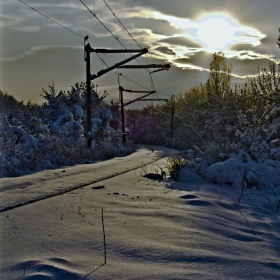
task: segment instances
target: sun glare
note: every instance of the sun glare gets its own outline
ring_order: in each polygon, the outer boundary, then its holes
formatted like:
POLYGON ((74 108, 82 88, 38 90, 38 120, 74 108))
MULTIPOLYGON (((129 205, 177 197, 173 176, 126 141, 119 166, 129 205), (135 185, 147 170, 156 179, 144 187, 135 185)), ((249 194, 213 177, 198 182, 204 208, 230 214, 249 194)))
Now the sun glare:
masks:
MULTIPOLYGON (((193 20, 186 18, 181 18, 167 15, 157 12, 151 12, 150 16, 156 19, 165 20, 170 23, 170 26, 176 28, 178 33, 176 33, 172 36, 165 35, 166 39, 171 37, 175 38, 184 37, 192 41, 200 44, 205 51, 210 52, 224 51, 225 52, 229 51, 232 46, 239 44, 246 44, 254 46, 257 46, 261 44, 261 40, 266 37, 256 28, 244 25, 229 14, 216 12, 217 13, 207 13, 201 14, 197 20, 193 20)), ((184 53, 190 53, 179 43, 177 47, 184 53)), ((171 49, 174 49, 175 45, 170 44, 171 49)), ((151 34, 154 38, 157 35, 151 34)), ((164 47, 168 46, 166 43, 164 47)))
POLYGON ((224 50, 228 48, 232 45, 237 43, 236 39, 240 32, 238 32, 238 26, 235 21, 225 16, 217 15, 209 15, 201 18, 201 19, 194 23, 194 29, 193 37, 205 47, 208 49, 215 51, 218 50, 224 50))

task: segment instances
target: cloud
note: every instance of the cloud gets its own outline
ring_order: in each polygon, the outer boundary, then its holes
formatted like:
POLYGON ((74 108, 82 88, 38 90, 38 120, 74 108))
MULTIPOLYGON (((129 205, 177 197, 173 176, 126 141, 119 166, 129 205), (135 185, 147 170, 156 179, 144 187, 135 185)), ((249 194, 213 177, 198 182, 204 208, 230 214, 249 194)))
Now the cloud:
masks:
POLYGON ((187 37, 183 36, 176 36, 176 35, 174 36, 166 37, 158 41, 158 43, 162 43, 169 44, 175 46, 182 46, 190 48, 200 48, 202 47, 201 44, 198 43, 194 41, 187 37))
MULTIPOLYGON (((246 0, 246 8, 242 1, 218 0, 199 1, 195 0, 177 0, 172 2, 165 0, 106 0, 114 12, 141 46, 149 49, 148 55, 138 58, 141 63, 146 63, 145 56, 152 63, 170 63, 173 67, 168 71, 154 74, 155 86, 164 92, 173 93, 186 89, 190 86, 205 81, 209 74, 209 65, 212 60, 213 49, 219 47, 216 42, 227 44, 224 50, 226 58, 233 64, 234 80, 242 80, 257 72, 258 67, 268 66, 268 61, 279 55, 279 49, 276 43, 278 35, 278 26, 274 24, 279 12, 279 0, 246 0), (212 18, 221 19, 219 28, 211 28, 217 32, 211 35, 207 28, 214 22, 206 21, 212 18), (232 36, 226 38, 228 30, 232 36)), ((74 55, 81 69, 75 69, 71 79, 67 76, 63 77, 65 83, 71 84, 75 75, 84 79, 83 38, 79 38, 25 6, 18 1, 3 1, 2 17, 0 17, 1 33, 6 36, 0 59, 5 62, 5 72, 14 73, 19 65, 26 64, 22 68, 26 82, 29 74, 48 83, 54 77, 52 73, 56 71, 56 75, 62 75, 67 69, 63 70, 62 66, 73 62, 74 55), (53 68, 54 58, 61 63, 61 73, 53 68), (40 67, 45 67, 43 72, 38 71, 38 61, 42 61, 40 67), (44 75, 48 70, 49 74, 48 78, 44 75), (19 43, 14 44, 15 37, 19 43), (67 59, 63 60, 64 55, 67 59)), ((29 5, 65 26, 83 36, 89 35, 89 40, 93 48, 112 48, 121 49, 120 41, 128 48, 139 48, 123 28, 103 1, 83 0, 119 40, 117 41, 79 1, 73 0, 58 1, 54 0, 43 1, 33 0, 27 0, 29 5)), ((107 89, 115 86, 113 94, 118 94, 117 81, 114 73, 110 72, 99 79, 97 83, 107 89)), ((143 71, 143 76, 135 72, 125 73, 134 81, 147 86, 146 82, 150 81, 147 73, 143 71)), ((92 54, 92 74, 105 67, 95 54, 92 54)), ((116 62, 121 61, 124 55, 120 56, 107 54, 102 57, 108 65, 112 65, 116 62)), ((6 74, 6 84, 14 85, 11 75, 6 74)), ((137 86, 131 83, 131 88, 137 86)))
POLYGON ((138 17, 129 17, 131 18, 127 19, 123 22, 125 26, 129 26, 129 25, 133 27, 137 26, 138 29, 147 29, 151 30, 153 34, 157 34, 161 35, 172 36, 173 34, 177 34, 182 32, 181 30, 174 28, 176 27, 171 26, 169 22, 163 19, 159 19, 138 17))
POLYGON ((186 18, 177 18, 179 17, 165 15, 158 12, 152 12, 153 17, 157 19, 163 19, 171 23, 169 24, 177 29, 186 31, 185 32, 184 36, 198 43, 203 45, 210 50, 217 50, 233 45, 241 43, 244 44, 250 44, 254 46, 260 45, 260 41, 266 36, 255 28, 243 25, 234 20, 231 15, 224 13, 207 13, 203 14, 200 18, 194 21, 186 18))
POLYGON ((15 26, 13 27, 12 28, 12 29, 17 31, 24 32, 35 32, 40 31, 40 27, 36 26, 15 26))
POLYGON ((14 17, 8 16, 2 16, 1 14, 0 19, 0 25, 3 29, 3 27, 13 26, 14 24, 19 22, 19 20, 17 19, 12 18, 14 17))
POLYGON ((159 47, 155 49, 155 50, 160 52, 164 54, 172 55, 176 55, 176 53, 171 49, 167 47, 159 47))
POLYGON ((12 61, 16 61, 26 57, 29 56, 33 55, 40 52, 40 51, 44 51, 54 49, 82 49, 82 47, 70 46, 60 46, 50 45, 46 45, 44 46, 38 46, 32 47, 27 51, 17 56, 4 58, 1 58, 0 61, 5 62, 12 61))

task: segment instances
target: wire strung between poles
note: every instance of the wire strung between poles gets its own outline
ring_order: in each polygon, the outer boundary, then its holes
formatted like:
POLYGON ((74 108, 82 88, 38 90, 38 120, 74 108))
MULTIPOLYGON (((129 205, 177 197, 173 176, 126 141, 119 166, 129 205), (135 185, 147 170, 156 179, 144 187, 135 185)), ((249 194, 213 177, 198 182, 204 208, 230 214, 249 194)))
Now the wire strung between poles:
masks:
MULTIPOLYGON (((91 11, 85 3, 81 0, 80 1, 90 13, 94 16, 107 31, 120 43, 123 48, 127 50, 127 49, 124 44, 120 41, 118 37, 115 36, 103 22, 98 18, 96 14, 91 11)), ((142 65, 140 61, 137 58, 136 61, 141 65, 142 65)), ((148 72, 149 72, 146 68, 145 70, 148 72)), ((130 52, 131 56, 133 55, 130 52)))
MULTIPOLYGON (((20 2, 37 13, 41 15, 51 21, 63 28, 74 34, 79 37, 84 39, 85 37, 70 29, 63 25, 51 18, 34 8, 29 5, 21 0, 18 1, 20 2)), ((137 83, 123 75, 123 79, 124 78, 138 86, 148 90, 150 89, 143 86, 138 83, 137 83)), ((103 59, 96 53, 100 60, 108 67, 109 67, 103 59)), ((157 93, 163 95, 168 96, 168 95, 160 93, 157 93)), ((115 74, 119 74, 118 73, 114 71, 115 74)), ((140 45, 136 42, 139 47, 140 45)), ((104 27, 107 29, 105 25, 104 27)), ((150 75, 151 75, 149 71, 148 71, 150 75)), ((99 20, 97 17, 96 18, 99 20)), ((110 32, 109 29, 108 31, 110 32)), ((112 35, 114 36, 113 33, 112 35)), ((134 37, 133 39, 135 40, 134 37)), ((153 88, 154 90, 154 85, 153 88)))
MULTIPOLYGON (((142 47, 131 34, 119 19, 108 4, 105 0, 102 1, 106 4, 106 5, 108 8, 112 13, 117 20, 128 34, 139 47, 142 48, 142 47)), ((150 71, 148 70, 146 71, 149 73, 149 77, 152 89, 153 90, 155 91, 155 87, 153 79, 150 71)), ((146 64, 150 64, 148 62, 148 58, 146 56, 146 64)), ((157 97, 157 94, 156 95, 157 97)))
POLYGON ((36 12, 40 14, 46 18, 50 20, 60 26, 71 32, 76 35, 82 38, 83 38, 85 37, 81 35, 70 29, 66 27, 54 20, 44 14, 40 12, 34 8, 30 6, 24 2, 20 0, 18 1, 20 2, 36 12))

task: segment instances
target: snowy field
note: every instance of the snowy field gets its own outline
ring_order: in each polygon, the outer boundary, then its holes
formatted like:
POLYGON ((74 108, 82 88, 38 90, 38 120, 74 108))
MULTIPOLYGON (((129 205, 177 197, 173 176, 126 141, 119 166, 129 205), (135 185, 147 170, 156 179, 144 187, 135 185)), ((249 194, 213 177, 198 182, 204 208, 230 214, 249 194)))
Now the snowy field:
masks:
POLYGON ((245 195, 238 204, 242 187, 236 184, 231 186, 206 184, 196 175, 185 169, 180 174, 178 182, 166 181, 162 182, 150 180, 143 177, 143 168, 137 169, 141 165, 151 163, 147 168, 148 172, 164 164, 167 154, 166 150, 153 151, 141 148, 138 152, 129 156, 88 165, 80 165, 54 170, 47 170, 18 178, 0 178, 1 200, 0 210, 1 226, 1 266, 0 278, 5 280, 16 279, 80 279, 247 279, 280 279, 280 213, 276 211, 277 203, 275 196, 280 197, 279 187, 273 191, 269 188, 265 188, 261 191, 245 190, 250 195, 245 195), (105 265, 102 219, 103 208, 106 242, 106 263, 105 265))

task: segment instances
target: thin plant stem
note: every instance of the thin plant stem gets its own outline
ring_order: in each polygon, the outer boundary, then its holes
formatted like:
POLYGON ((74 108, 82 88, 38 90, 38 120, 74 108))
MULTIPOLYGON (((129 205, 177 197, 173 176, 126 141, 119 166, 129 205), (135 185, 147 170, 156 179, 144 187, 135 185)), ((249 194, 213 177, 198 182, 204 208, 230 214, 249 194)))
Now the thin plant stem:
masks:
POLYGON ((104 262, 106 265, 106 240, 105 231, 104 220, 103 207, 102 209, 102 220, 103 232, 104 246, 104 262))

